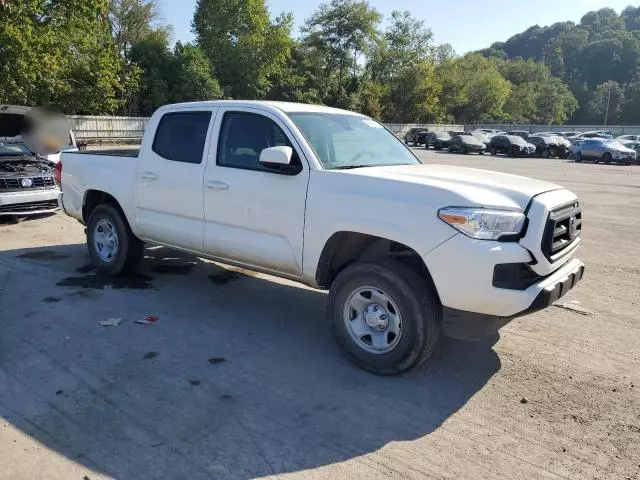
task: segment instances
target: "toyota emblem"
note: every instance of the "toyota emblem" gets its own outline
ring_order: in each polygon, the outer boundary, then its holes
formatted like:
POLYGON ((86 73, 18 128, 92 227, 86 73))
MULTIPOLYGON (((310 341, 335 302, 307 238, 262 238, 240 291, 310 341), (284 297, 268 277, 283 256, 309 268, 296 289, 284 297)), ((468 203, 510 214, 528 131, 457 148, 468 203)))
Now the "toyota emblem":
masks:
POLYGON ((28 188, 33 186, 33 182, 32 179, 28 178, 22 178, 21 183, 22 187, 28 188))

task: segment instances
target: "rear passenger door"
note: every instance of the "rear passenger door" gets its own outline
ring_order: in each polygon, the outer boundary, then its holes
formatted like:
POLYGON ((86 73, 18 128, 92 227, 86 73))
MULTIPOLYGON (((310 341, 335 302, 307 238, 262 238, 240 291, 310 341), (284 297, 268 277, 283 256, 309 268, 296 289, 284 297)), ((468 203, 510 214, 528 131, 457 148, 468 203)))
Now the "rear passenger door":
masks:
POLYGON ((309 167, 296 140, 285 124, 276 116, 263 110, 245 107, 228 107, 220 109, 215 126, 217 148, 211 148, 205 175, 205 222, 204 247, 206 252, 216 257, 244 265, 296 277, 302 275, 302 252, 306 195, 309 178, 309 167), (258 162, 262 149, 274 146, 290 146, 294 151, 291 163, 298 166, 296 174, 285 174, 267 170, 258 162))
POLYGON ((153 139, 146 139, 150 144, 143 145, 139 159, 137 183, 137 221, 145 239, 198 252, 202 250, 203 242, 204 218, 203 177, 206 165, 205 154, 209 149, 212 121, 215 117, 217 107, 197 109, 169 111, 158 118, 156 124, 149 124, 148 131, 156 133, 153 139))

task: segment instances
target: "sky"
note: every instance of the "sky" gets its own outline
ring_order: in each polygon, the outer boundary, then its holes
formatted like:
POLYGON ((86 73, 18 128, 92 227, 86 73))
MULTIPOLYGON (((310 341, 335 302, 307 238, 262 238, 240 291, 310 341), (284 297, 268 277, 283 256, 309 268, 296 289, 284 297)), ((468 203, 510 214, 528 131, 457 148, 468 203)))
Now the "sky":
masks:
MULTIPOLYGON (((369 0, 369 4, 379 11, 384 17, 388 17, 392 10, 409 10, 414 17, 424 20, 426 24, 433 31, 435 44, 450 43, 456 52, 460 54, 490 46, 494 41, 503 41, 535 24, 543 26, 562 21, 571 21, 578 22, 586 12, 608 6, 619 12, 629 4, 640 5, 629 0, 429 0, 369 0)), ((195 38, 191 32, 191 23, 197 0, 159 0, 164 23, 173 25, 173 41, 191 41, 195 38)), ((283 11, 289 11, 293 13, 296 23, 295 37, 299 34, 297 30, 317 7, 326 1, 318 0, 267 0, 270 12, 274 17, 283 11)))

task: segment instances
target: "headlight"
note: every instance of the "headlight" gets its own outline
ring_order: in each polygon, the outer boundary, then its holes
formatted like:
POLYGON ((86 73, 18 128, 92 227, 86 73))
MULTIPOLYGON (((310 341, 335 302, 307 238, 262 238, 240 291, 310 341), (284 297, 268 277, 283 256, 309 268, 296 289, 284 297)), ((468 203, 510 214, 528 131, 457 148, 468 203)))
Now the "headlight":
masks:
POLYGON ((503 236, 516 235, 521 232, 525 222, 525 214, 516 212, 475 208, 448 207, 439 210, 438 217, 446 223, 468 236, 472 238, 484 240, 497 240, 503 236))

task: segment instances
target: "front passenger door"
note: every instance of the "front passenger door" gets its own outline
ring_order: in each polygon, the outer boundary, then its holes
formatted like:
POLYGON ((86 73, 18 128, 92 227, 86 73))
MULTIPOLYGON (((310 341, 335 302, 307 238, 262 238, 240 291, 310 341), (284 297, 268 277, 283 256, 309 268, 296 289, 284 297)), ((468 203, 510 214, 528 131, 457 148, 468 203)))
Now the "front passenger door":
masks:
POLYGON ((257 109, 236 107, 221 109, 216 122, 217 150, 212 147, 205 175, 205 219, 204 248, 206 252, 216 257, 252 267, 256 267, 295 277, 301 276, 306 195, 309 178, 308 162, 300 154, 301 150, 291 132, 275 115, 257 109), (298 166, 296 174, 279 173, 265 169, 259 162, 261 150, 275 146, 290 146, 293 150, 292 165, 298 166))

